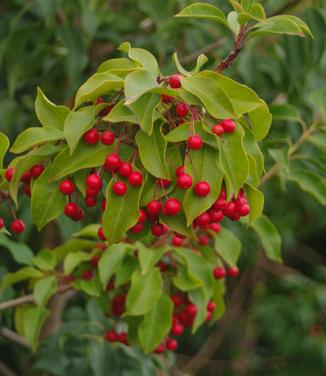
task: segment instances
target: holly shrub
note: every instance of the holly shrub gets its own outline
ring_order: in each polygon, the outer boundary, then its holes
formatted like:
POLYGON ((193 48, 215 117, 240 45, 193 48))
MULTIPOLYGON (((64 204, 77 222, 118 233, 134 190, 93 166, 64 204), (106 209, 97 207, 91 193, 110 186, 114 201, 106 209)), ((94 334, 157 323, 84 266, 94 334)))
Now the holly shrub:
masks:
MULTIPOLYGON (((321 125, 324 116, 321 112, 309 128, 303 123, 303 133, 285 153, 271 153, 277 163, 266 173, 260 142, 268 136, 272 118, 269 106, 250 88, 222 74, 231 65, 248 40, 278 34, 312 37, 309 27, 297 17, 281 15, 266 18, 262 5, 249 0, 230 1, 234 10, 227 15, 211 4, 197 3, 186 7, 176 17, 209 20, 223 25, 234 37, 234 49, 213 71, 205 69, 208 58, 202 54, 198 56, 196 65, 190 72, 182 66, 176 52, 173 56, 175 73, 167 76, 163 74, 154 55, 127 42, 120 45, 121 56, 102 63, 97 70, 77 91, 73 108, 53 104, 38 87, 34 110, 41 125, 28 128, 18 135, 9 152, 17 156, 3 169, 3 159, 9 147, 9 141, 5 134, 0 134, 0 155, 1 171, 0 204, 9 206, 13 218, 10 224, 0 218, 0 226, 4 234, 24 232, 25 224, 15 213, 24 196, 30 197, 30 210, 32 221, 39 231, 62 215, 82 225, 66 243, 52 249, 42 249, 35 255, 23 249, 14 256, 23 266, 14 273, 5 273, 0 287, 4 291, 17 282, 21 285, 22 297, 0 304, 0 309, 16 307, 15 322, 17 332, 28 340, 33 349, 37 349, 40 332, 49 314, 48 303, 51 296, 70 290, 77 291, 95 301, 107 323, 98 335, 102 340, 140 347, 146 353, 161 353, 178 349, 178 338, 188 326, 194 334, 203 324, 211 325, 223 315, 225 307, 224 297, 227 281, 239 275, 238 262, 242 245, 231 224, 238 221, 245 231, 255 231, 269 259, 281 263, 281 238, 272 222, 263 214, 264 196, 259 187, 278 171, 283 179, 292 180, 322 203, 326 203, 326 184, 321 175, 302 164, 289 169, 289 160, 300 160, 297 150, 308 137, 317 145, 325 130, 321 125)), ((275 105, 272 113, 281 120, 288 117, 289 109, 286 105, 275 105)))

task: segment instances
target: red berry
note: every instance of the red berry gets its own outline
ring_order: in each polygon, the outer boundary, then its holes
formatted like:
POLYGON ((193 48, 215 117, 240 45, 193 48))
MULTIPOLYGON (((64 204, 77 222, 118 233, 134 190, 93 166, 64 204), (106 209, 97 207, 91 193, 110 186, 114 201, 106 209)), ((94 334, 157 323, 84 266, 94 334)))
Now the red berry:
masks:
POLYGON ((137 234, 141 232, 142 232, 142 231, 144 228, 145 227, 143 223, 139 223, 130 228, 130 230, 132 233, 137 234))
POLYGON ((93 189, 89 187, 86 187, 86 191, 85 189, 86 196, 95 197, 98 195, 99 191, 97 189, 93 189))
POLYGON ((118 172, 121 177, 128 178, 131 173, 132 173, 133 169, 131 164, 127 162, 122 162, 119 167, 118 170, 118 172))
POLYGON ((227 275, 231 277, 232 278, 236 278, 239 274, 239 268, 237 267, 231 267, 227 269, 227 275))
POLYGON ((37 178, 41 175, 44 170, 44 168, 41 164, 37 164, 33 166, 30 171, 33 178, 37 178))
POLYGON ((211 320, 213 316, 212 312, 208 311, 206 317, 206 321, 210 321, 211 320))
POLYGON ((213 275, 215 279, 221 279, 225 277, 226 276, 226 272, 224 268, 220 267, 216 267, 213 271, 213 275))
POLYGON ((79 208, 77 204, 72 202, 66 204, 64 210, 64 214, 68 217, 72 218, 76 216, 79 210, 79 208))
POLYGON ((212 133, 216 134, 218 136, 222 136, 220 135, 224 134, 225 131, 223 127, 221 126, 223 125, 218 124, 216 126, 215 124, 212 128, 212 133))
POLYGON ((176 340, 172 338, 167 338, 165 344, 166 344, 166 348, 171 351, 173 351, 177 349, 178 344, 176 340))
POLYGON ((88 144, 96 144, 98 142, 99 138, 99 134, 97 130, 93 128, 93 129, 88 130, 83 136, 84 141, 88 144))
POLYGON ((162 206, 160 202, 161 201, 152 200, 154 201, 150 201, 147 205, 147 213, 152 217, 156 217, 160 214, 162 206))
POLYGON ((102 144, 106 145, 110 145, 114 143, 115 137, 114 133, 113 133, 110 131, 104 131, 101 135, 101 140, 102 144))
POLYGON ((166 104, 171 103, 174 99, 174 97, 172 96, 162 94, 161 97, 162 98, 162 102, 166 104))
POLYGON ((77 221, 82 221, 80 220, 84 219, 85 215, 84 210, 82 208, 78 207, 77 211, 72 217, 71 216, 72 220, 77 221))
POLYGON ((11 231, 14 233, 22 233, 25 229, 25 224, 22 220, 16 219, 12 222, 11 227, 11 231))
POLYGON ((117 316, 120 316, 125 310, 125 306, 126 296, 124 295, 118 295, 114 297, 112 301, 112 313, 117 316))
POLYGON ((160 260, 158 264, 161 274, 162 273, 168 270, 168 265, 162 261, 160 260))
POLYGON ((146 213, 144 209, 139 209, 139 218, 138 223, 144 223, 146 219, 147 215, 146 217, 146 213))
POLYGON ((64 282, 67 284, 71 283, 74 279, 74 277, 70 274, 66 275, 63 277, 64 282))
POLYGON ((221 226, 219 223, 212 223, 208 225, 207 228, 215 232, 216 233, 220 232, 222 227, 221 226))
POLYGON ((6 180, 9 182, 12 180, 15 170, 15 169, 11 167, 12 168, 8 168, 5 173, 6 180))
POLYGON ((0 230, 4 228, 4 222, 3 218, 0 217, 0 230))
POLYGON ((210 222, 211 224, 211 219, 210 215, 206 212, 204 212, 195 219, 195 224, 199 226, 204 226, 209 224, 210 222))
POLYGON ((112 108, 111 106, 108 106, 102 110, 101 111, 99 114, 101 117, 105 117, 106 116, 111 112, 112 108))
POLYGON ((194 191, 197 196, 203 197, 207 196, 210 192, 210 186, 207 182, 203 181, 199 182, 194 186, 194 191))
POLYGON ((182 118, 188 115, 189 111, 189 106, 185 103, 181 102, 177 104, 176 103, 175 110, 177 117, 182 118))
POLYGON ((198 240, 199 244, 204 245, 208 245, 209 241, 209 238, 203 235, 199 235, 198 238, 198 240))
POLYGON ((189 316, 194 317, 195 317, 197 313, 197 309, 196 305, 191 303, 186 306, 186 311, 189 316))
POLYGON ((183 189, 187 189, 191 187, 193 182, 191 176, 187 174, 183 174, 183 175, 178 176, 177 180, 177 184, 179 188, 183 189))
POLYGON ((102 211, 105 211, 106 207, 106 201, 107 203, 106 199, 103 199, 101 203, 101 207, 102 211))
POLYGON ((157 179, 156 182, 156 184, 160 186, 161 187, 167 188, 171 185, 172 181, 168 179, 157 179))
POLYGON ((171 329, 171 333, 176 336, 180 336, 184 331, 184 325, 183 325, 180 323, 174 323, 171 329))
POLYGON ((220 124, 223 128, 226 133, 230 133, 234 132, 236 127, 236 123, 231 119, 224 119, 220 124))
POLYGON ((176 215, 181 211, 182 207, 180 201, 174 198, 169 198, 165 203, 163 209, 164 214, 168 216, 172 216, 176 215))
POLYGON ((106 337, 107 341, 112 342, 110 343, 115 342, 118 340, 118 334, 113 330, 109 330, 108 332, 107 330, 106 337))
POLYGON ((105 166, 108 171, 117 171, 120 166, 121 162, 121 160, 118 154, 116 153, 114 153, 107 156, 105 162, 105 166))
POLYGON ((209 212, 210 217, 212 222, 219 222, 223 219, 224 215, 222 211, 221 210, 217 210, 211 209, 209 212))
POLYGON ((160 354, 164 352, 165 351, 165 347, 163 343, 162 343, 154 350, 156 354, 160 354))
POLYGON ((30 170, 26 171, 21 177, 21 181, 25 183, 26 184, 30 184, 31 179, 31 175, 30 170))
POLYGON ((86 186, 91 189, 99 191, 102 187, 103 185, 101 177, 98 174, 94 173, 89 175, 88 175, 86 179, 86 186))
POLYGON ((66 179, 60 183, 59 188, 62 193, 66 195, 71 195, 73 192, 75 188, 75 187, 72 181, 68 179, 66 179))
POLYGON ((97 233, 100 240, 105 241, 106 239, 105 235, 104 234, 103 228, 101 226, 98 230, 98 233, 97 233))
POLYGON ((182 295, 175 293, 177 294, 172 295, 171 298, 175 307, 179 307, 184 303, 184 299, 182 295))
POLYGON ((100 256, 98 255, 96 255, 92 257, 89 261, 90 264, 95 267, 97 266, 100 259, 100 256))
POLYGON ((26 196, 31 197, 31 189, 30 185, 26 185, 24 188, 24 192, 26 196))
POLYGON ((229 202, 224 210, 224 214, 228 217, 232 217, 236 212, 236 204, 232 201, 230 202, 229 202))
POLYGON ((207 305, 207 311, 212 312, 214 312, 216 308, 216 303, 212 301, 209 301, 207 305))
POLYGON ((185 167, 183 165, 179 166, 176 170, 176 176, 179 176, 177 177, 184 175, 185 173, 185 167))
POLYGON ((93 272, 91 271, 84 271, 83 273, 82 271, 81 278, 84 280, 91 280, 93 277, 93 272))
POLYGON ((166 230, 165 226, 162 224, 153 224, 151 227, 151 231, 154 236, 158 237, 164 234, 166 230))
POLYGON ((119 181, 118 181, 113 184, 113 190, 115 194, 121 196, 125 195, 127 191, 127 187, 126 183, 119 181))
POLYGON ((220 210, 224 210, 227 206, 227 200, 226 202, 225 198, 219 197, 213 205, 213 208, 218 211, 220 210))
POLYGON ((88 207, 94 207, 96 205, 97 201, 95 197, 93 196, 86 196, 84 200, 85 205, 88 207))
POLYGON ((140 172, 136 171, 130 174, 128 178, 129 184, 133 186, 138 187, 142 185, 142 174, 140 172))
POLYGON ((203 145, 203 141, 201 137, 197 135, 193 135, 188 138, 187 146, 188 144, 189 149, 196 150, 197 150, 201 149, 203 145))
POLYGON ((176 74, 171 76, 170 75, 168 82, 169 82, 169 86, 174 89, 177 89, 182 87, 181 82, 180 75, 176 74))
POLYGON ((125 332, 121 332, 118 337, 118 341, 121 343, 126 344, 124 345, 128 345, 128 340, 127 333, 125 332))
POLYGON ((241 206, 238 209, 238 214, 241 216, 247 216, 250 212, 250 206, 247 204, 245 204, 241 206))
POLYGON ((178 247, 182 246, 183 242, 183 239, 177 236, 174 236, 172 239, 172 245, 176 246, 174 247, 178 247))

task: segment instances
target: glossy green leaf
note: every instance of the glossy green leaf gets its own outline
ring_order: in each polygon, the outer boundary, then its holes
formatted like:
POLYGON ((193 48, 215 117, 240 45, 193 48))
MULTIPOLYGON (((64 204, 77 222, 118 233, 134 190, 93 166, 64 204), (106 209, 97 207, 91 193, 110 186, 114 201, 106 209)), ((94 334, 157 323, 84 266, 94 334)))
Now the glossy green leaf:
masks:
POLYGON ((51 252, 56 256, 57 262, 59 262, 63 261, 65 257, 69 254, 77 251, 88 250, 94 249, 96 245, 97 241, 81 239, 70 239, 60 246, 57 247, 52 249, 51 252))
POLYGON ((38 344, 38 339, 43 325, 49 313, 47 309, 41 306, 36 307, 32 307, 28 309, 24 312, 23 322, 24 332, 27 339, 31 345, 33 351, 36 351, 38 344))
POLYGON ((136 144, 137 144, 141 161, 146 170, 156 177, 168 179, 170 178, 170 173, 168 167, 167 168, 166 155, 167 141, 161 130, 161 124, 162 123, 158 122, 154 124, 153 134, 149 135, 141 130, 139 130, 135 138, 136 144))
POLYGON ((216 251, 229 266, 234 267, 236 266, 239 258, 242 246, 240 240, 229 230, 223 228, 219 233, 214 235, 214 245, 216 251))
POLYGON ((248 183, 247 182, 244 186, 245 191, 248 202, 250 207, 249 220, 250 223, 254 222, 255 220, 261 216, 263 211, 264 205, 264 194, 256 188, 248 183))
POLYGON ((227 19, 229 27, 233 32, 237 36, 240 30, 240 25, 238 21, 238 15, 236 11, 232 11, 227 15, 227 19))
POLYGON ((34 256, 32 251, 26 244, 12 240, 4 234, 0 232, 0 245, 9 251, 14 260, 19 264, 26 265, 31 265, 32 260, 33 256, 34 256))
MULTIPOLYGON (((98 230, 100 226, 99 224, 91 224, 86 226, 77 232, 73 233, 74 238, 75 237, 86 238, 98 239, 98 230)), ((85 184, 85 181, 84 182, 85 184)))
POLYGON ((150 72, 146 70, 140 70, 131 73, 126 77, 125 82, 125 88, 126 104, 131 104, 144 94, 153 89, 159 87, 156 78, 152 76, 150 72))
POLYGON ((58 106, 51 102, 44 94, 40 88, 37 89, 37 94, 35 102, 35 111, 39 121, 45 127, 51 127, 56 128, 63 131, 64 122, 70 111, 66 106, 58 106))
POLYGON ((260 141, 265 138, 269 131, 270 127, 272 123, 272 116, 266 103, 262 101, 262 104, 256 109, 248 113, 248 117, 249 123, 245 122, 246 126, 250 128, 252 132, 255 136, 257 141, 260 141))
POLYGON ((179 72, 180 73, 184 76, 191 76, 191 75, 199 72, 203 65, 205 65, 208 60, 207 56, 203 55, 205 54, 200 54, 197 59, 196 67, 191 71, 187 71, 181 64, 178 57, 177 53, 175 52, 173 55, 173 59, 179 72))
POLYGON ((196 239, 196 237, 191 226, 187 226, 187 220, 185 216, 184 212, 180 212, 180 213, 174 216, 161 216, 160 219, 164 224, 168 226, 171 230, 188 237, 194 239, 196 239))
POLYGON ((55 141, 62 139, 64 139, 64 135, 62 131, 56 128, 48 127, 31 127, 19 134, 10 150, 13 153, 18 154, 23 152, 27 150, 32 147, 34 147, 43 143, 55 141))
POLYGON ((137 259, 131 255, 126 255, 121 264, 116 270, 115 277, 115 286, 118 287, 123 285, 130 280, 130 279, 133 274, 139 267, 139 263, 137 259))
POLYGON ((113 58, 115 59, 111 59, 104 62, 98 67, 97 71, 98 73, 107 72, 120 76, 124 76, 131 72, 140 68, 140 66, 137 62, 130 60, 126 58, 113 58))
POLYGON ((8 150, 10 144, 9 141, 8 137, 4 134, 0 132, 0 169, 4 168, 3 167, 3 163, 4 157, 8 150))
POLYGON ((107 116, 103 118, 104 121, 113 122, 113 123, 122 122, 128 122, 132 123, 137 124, 137 119, 135 115, 127 105, 125 105, 125 100, 121 100, 115 105, 107 116))
POLYGON ((93 257, 93 253, 89 252, 79 251, 75 251, 77 252, 69 253, 64 260, 63 266, 64 274, 67 275, 71 274, 81 263, 88 261, 93 257))
POLYGON ((145 274, 152 268, 156 265, 156 264, 161 258, 168 250, 168 248, 164 246, 157 248, 153 249, 149 248, 141 242, 137 242, 136 246, 138 249, 138 256, 141 270, 141 274, 145 274))
POLYGON ((35 300, 38 305, 45 305, 49 299, 57 290, 57 281, 55 276, 49 276, 38 280, 34 285, 33 291, 33 295, 35 300))
POLYGON ((191 163, 188 157, 186 161, 186 172, 192 176, 194 182, 201 181, 205 181, 210 184, 211 192, 205 197, 200 197, 195 194, 193 188, 187 190, 183 203, 184 210, 187 220, 188 228, 195 218, 206 210, 210 208, 218 196, 222 183, 223 175, 218 162, 218 152, 205 144, 200 150, 190 152, 191 163))
POLYGON ((143 349, 146 353, 153 351, 163 340, 168 333, 171 327, 172 321, 173 304, 169 296, 162 292, 160 296, 153 309, 144 316, 144 319, 140 325, 138 330, 140 342, 143 349))
POLYGON ((87 80, 79 89, 76 95, 75 102, 75 107, 78 107, 85 102, 89 101, 93 102, 102 95, 106 95, 113 91, 119 90, 123 88, 124 82, 122 78, 106 71, 101 73, 96 73, 87 80))
POLYGON ((281 252, 281 238, 279 233, 274 224, 264 215, 263 215, 258 219, 251 225, 258 235, 265 250, 266 254, 270 259, 274 261, 280 262, 282 261, 281 252))
POLYGON ((224 299, 225 287, 225 282, 222 278, 221 280, 214 280, 214 289, 213 294, 212 301, 214 301, 216 305, 216 309, 213 313, 213 320, 217 320, 224 314, 225 310, 225 303, 224 299))
POLYGON ((131 280, 131 286, 129 290, 127 295, 126 304, 127 310, 126 315, 134 316, 143 315, 149 312, 154 308, 158 301, 160 297, 163 283, 162 276, 157 268, 153 268, 145 274, 141 274, 138 270, 133 273, 131 280))
POLYGON ((102 226, 109 245, 120 241, 128 230, 137 223, 139 216, 139 204, 142 188, 128 185, 127 191, 125 195, 121 196, 116 195, 113 191, 113 180, 111 180, 107 187, 106 193, 106 197, 108 204, 104 213, 103 218, 102 226))
POLYGON ((176 276, 172 278, 173 283, 176 287, 178 289, 186 292, 197 288, 202 286, 203 285, 203 281, 197 277, 190 271, 183 267, 179 265, 177 270, 177 274, 176 276))
POLYGON ((82 291, 88 295, 94 297, 100 297, 102 291, 101 289, 101 285, 98 277, 96 275, 95 277, 89 280, 82 280, 84 279, 73 281, 72 286, 77 289, 82 291))
POLYGON ((18 282, 20 282, 29 279, 36 279, 41 278, 45 275, 44 274, 38 270, 32 267, 27 266, 20 269, 16 272, 11 273, 7 273, 2 279, 1 284, 1 290, 6 288, 18 282))
POLYGON ((196 314, 192 328, 192 333, 195 333, 200 326, 205 322, 207 314, 207 304, 209 300, 210 299, 206 296, 205 295, 204 290, 202 287, 189 291, 189 297, 192 302, 196 305, 197 309, 197 314, 196 314))
POLYGON ((264 157, 256 140, 252 132, 247 128, 245 128, 245 134, 243 140, 244 149, 247 154, 249 165, 249 173, 251 176, 253 184, 256 186, 259 184, 261 176, 264 170, 264 157))
POLYGON ((53 271, 57 263, 57 259, 55 254, 50 250, 45 249, 38 252, 38 254, 34 257, 33 257, 31 261, 35 266, 41 270, 48 271, 53 271))

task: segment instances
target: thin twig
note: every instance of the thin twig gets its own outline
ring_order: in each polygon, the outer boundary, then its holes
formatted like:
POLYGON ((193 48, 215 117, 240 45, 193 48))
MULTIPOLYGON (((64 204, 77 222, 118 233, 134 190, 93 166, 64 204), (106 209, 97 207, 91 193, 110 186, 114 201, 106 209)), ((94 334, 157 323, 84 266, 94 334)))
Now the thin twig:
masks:
POLYGON ((30 345, 26 339, 22 336, 11 330, 7 328, 2 328, 1 333, 1 335, 5 338, 22 346, 30 348, 30 345))

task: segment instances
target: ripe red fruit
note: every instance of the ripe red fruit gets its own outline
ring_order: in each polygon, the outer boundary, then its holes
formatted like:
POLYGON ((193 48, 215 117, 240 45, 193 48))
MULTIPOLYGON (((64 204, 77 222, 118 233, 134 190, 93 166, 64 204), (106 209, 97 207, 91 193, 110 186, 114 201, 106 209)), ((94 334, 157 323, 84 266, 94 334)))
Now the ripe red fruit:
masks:
POLYGON ((230 133, 234 132, 236 127, 236 123, 231 119, 224 119, 220 124, 223 128, 226 133, 230 133))
POLYGON ((91 280, 93 277, 93 272, 91 271, 84 271, 83 273, 82 271, 81 278, 84 280, 91 280))
POLYGON ((64 210, 64 214, 68 217, 72 218, 76 216, 79 210, 79 208, 77 204, 72 202, 70 202, 66 204, 64 210))
POLYGON ((99 133, 95 128, 88 130, 83 136, 84 141, 88 144, 96 144, 98 142, 99 138, 99 133))
POLYGON ((189 111, 189 106, 185 103, 181 102, 177 104, 176 103, 175 110, 177 117, 182 118, 188 115, 189 111))
POLYGON ((186 306, 186 311, 189 316, 194 317, 195 317, 197 313, 197 309, 196 305, 191 303, 186 306))
POLYGON ((129 184, 133 186, 138 187, 142 185, 142 174, 140 172, 136 171, 130 174, 128 178, 129 184))
POLYGON ((118 172, 121 177, 128 178, 131 173, 132 173, 133 169, 131 164, 127 162, 122 162, 119 167, 118 170, 118 172))
POLYGON ((181 325, 183 324, 176 322, 178 323, 174 323, 171 329, 171 333, 176 336, 180 336, 184 331, 184 325, 181 325))
POLYGON ((4 228, 4 222, 3 218, 0 217, 0 230, 4 228))
POLYGON ((143 223, 139 223, 130 228, 130 230, 132 233, 137 234, 141 232, 142 232, 142 231, 144 228, 145 227, 143 223))
POLYGON ((70 274, 66 275, 63 277, 64 282, 67 284, 71 283, 74 279, 74 277, 70 274))
POLYGON ((99 114, 101 117, 105 117, 106 116, 111 112, 112 108, 111 106, 108 106, 102 110, 101 111, 99 114))
POLYGON ((224 197, 219 197, 213 205, 214 210, 220 211, 218 210, 224 210, 227 206, 227 202, 224 197))
POLYGON ((183 175, 184 173, 185 175, 185 167, 182 165, 180 166, 176 169, 176 176, 178 176, 178 177, 183 175))
POLYGON ((177 184, 179 188, 183 189, 187 189, 191 187, 193 182, 191 176, 187 174, 183 174, 179 176, 178 176, 177 180, 177 184))
POLYGON ((144 209, 139 209, 139 218, 138 223, 144 223, 146 219, 147 215, 146 217, 146 213, 144 209))
POLYGON ((221 279, 225 277, 226 276, 226 272, 224 268, 220 267, 216 267, 213 271, 213 275, 215 279, 221 279))
POLYGON ((44 170, 44 168, 41 164, 37 164, 35 165, 31 168, 30 172, 32 176, 32 177, 36 179, 37 178, 41 175, 44 170))
POLYGON ((162 102, 166 104, 171 103, 174 99, 174 97, 172 96, 161 94, 162 102))
POLYGON ((227 269, 227 275, 233 278, 236 278, 239 274, 239 268, 237 267, 231 267, 227 269))
POLYGON ((212 301, 209 301, 207 305, 207 311, 212 312, 214 312, 216 308, 216 303, 212 301))
POLYGON ((166 227, 162 224, 153 224, 151 227, 151 231, 154 236, 158 237, 164 234, 166 230, 166 227))
POLYGON ((168 187, 171 185, 172 181, 168 179, 160 179, 160 178, 156 180, 156 184, 161 187, 167 188, 168 187))
POLYGON ((87 186, 85 192, 86 196, 95 197, 98 195, 99 191, 97 189, 93 189, 88 187, 87 186))
POLYGON ((114 133, 113 133, 110 131, 104 131, 101 135, 101 140, 102 144, 106 145, 110 145, 114 143, 115 137, 114 133))
POLYGON ((199 244, 204 245, 208 245, 209 241, 209 238, 203 235, 199 235, 198 238, 198 240, 199 244))
POLYGON ((208 225, 207 228, 215 232, 216 233, 220 232, 222 227, 221 226, 219 223, 212 223, 208 225))
POLYGON ((101 207, 102 211, 105 211, 106 207, 106 199, 103 199, 101 203, 101 207))
POLYGON ((75 188, 75 187, 72 181, 68 179, 66 179, 60 183, 59 188, 62 193, 66 195, 71 195, 73 192, 75 188))
POLYGON ((201 137, 197 135, 193 135, 188 138, 187 144, 189 148, 190 149, 194 150, 198 150, 202 148, 203 144, 203 141, 201 137))
POLYGON ((115 342, 118 340, 118 335, 115 330, 110 330, 106 332, 106 337, 107 341, 112 342, 110 343, 115 342))
POLYGON ((25 229, 25 224, 22 220, 16 219, 12 222, 11 227, 11 231, 14 233, 22 233, 25 229))
POLYGON ((224 217, 224 215, 222 211, 220 210, 216 210, 212 209, 208 212, 210 216, 212 222, 220 222, 224 217))
POLYGON ((126 183, 119 181, 118 181, 113 184, 113 190, 115 194, 121 196, 125 195, 127 191, 127 187, 126 183))
POLYGON ((210 192, 210 186, 207 182, 203 181, 199 182, 194 186, 194 191, 197 196, 203 197, 207 196, 210 192))
POLYGON ((211 224, 211 219, 210 215, 206 212, 205 212, 201 214, 195 219, 195 224, 199 226, 204 226, 209 224, 210 222, 211 224))
POLYGON ((174 236, 172 239, 172 245, 176 246, 174 247, 178 247, 182 246, 183 242, 183 239, 177 236, 174 236))
POLYGON ((238 214, 241 216, 247 216, 250 212, 250 206, 247 204, 245 204, 241 206, 238 209, 238 214))
POLYGON ((103 185, 101 177, 98 174, 94 173, 89 175, 88 175, 86 179, 86 186, 91 189, 99 191, 102 187, 103 185))
POLYGON ((174 89, 176 89, 181 88, 182 84, 181 83, 180 75, 176 74, 171 76, 170 76, 168 80, 169 84, 170 87, 174 89))
POLYGON ((95 197, 93 196, 86 196, 84 200, 85 205, 88 207, 92 207, 96 205, 97 201, 95 197))
POLYGON ((128 340, 127 333, 125 332, 121 332, 118 336, 118 340, 119 342, 124 344, 127 345, 128 345, 128 340))
POLYGON ((26 185, 24 188, 24 192, 26 196, 31 197, 31 189, 30 185, 26 185))
POLYGON ((28 171, 24 172, 24 173, 21 177, 21 181, 28 185, 29 183, 30 185, 31 178, 31 174, 29 169, 28 171))
POLYGON ((171 298, 175 307, 179 307, 184 303, 184 299, 182 295, 175 293, 177 294, 172 295, 171 298))
POLYGON ((162 206, 160 201, 152 200, 154 201, 150 201, 147 205, 147 211, 148 215, 152 217, 156 217, 160 214, 162 206))
POLYGON ((72 217, 71 216, 72 220, 77 221, 82 221, 80 220, 84 219, 85 215, 84 210, 78 206, 77 211, 72 217))
POLYGON ((121 162, 121 160, 118 154, 116 153, 114 153, 107 156, 105 162, 105 166, 108 171, 117 171, 120 166, 121 162))
POLYGON ((12 180, 15 170, 15 169, 11 167, 12 168, 8 168, 5 173, 6 180, 9 182, 12 180))
POLYGON ((220 135, 224 134, 225 131, 223 127, 221 126, 223 125, 218 124, 213 126, 211 131, 218 136, 222 136, 220 135))
POLYGON ((98 233, 97 233, 100 240, 105 241, 106 239, 105 235, 104 234, 103 228, 101 226, 98 230, 98 233))
POLYGON ((208 311, 206 317, 206 321, 210 321, 212 318, 213 317, 212 312, 208 311))
POLYGON ((168 216, 172 216, 176 215, 181 211, 182 207, 180 201, 174 198, 170 198, 165 202, 163 210, 164 214, 168 216))
POLYGON ((98 255, 96 255, 92 257, 89 261, 90 264, 95 267, 97 266, 100 259, 100 256, 98 255))
POLYGON ((125 310, 125 306, 126 296, 124 295, 118 295, 113 298, 111 308, 112 306, 112 313, 117 316, 120 316, 125 310))
POLYGON ((172 338, 167 338, 165 343, 166 345, 167 350, 173 351, 177 349, 178 344, 176 340, 172 338))
POLYGON ((232 217, 236 212, 236 204, 232 201, 230 202, 229 202, 224 210, 224 214, 228 217, 232 217))
POLYGON ((164 344, 162 343, 154 350, 156 354, 160 354, 164 352, 165 348, 164 344))

